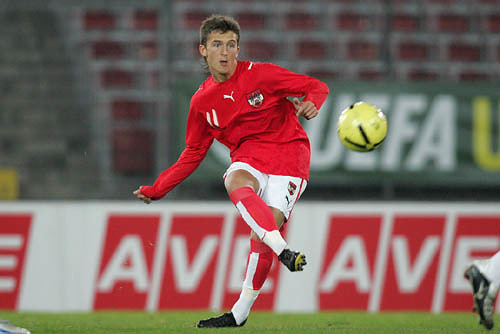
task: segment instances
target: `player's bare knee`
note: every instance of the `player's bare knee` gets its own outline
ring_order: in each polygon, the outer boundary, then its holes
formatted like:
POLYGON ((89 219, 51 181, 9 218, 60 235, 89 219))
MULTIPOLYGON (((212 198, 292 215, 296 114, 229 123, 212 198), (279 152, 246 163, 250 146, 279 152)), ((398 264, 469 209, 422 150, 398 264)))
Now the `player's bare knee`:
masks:
POLYGON ((235 170, 225 177, 224 183, 227 193, 230 194, 235 190, 239 188, 248 186, 252 188, 257 193, 259 189, 259 183, 257 179, 253 175, 248 172, 244 170, 235 170))
POLYGON ((285 221, 285 217, 284 213, 280 210, 276 208, 272 207, 270 207, 271 210, 275 219, 278 231, 281 228, 285 221))

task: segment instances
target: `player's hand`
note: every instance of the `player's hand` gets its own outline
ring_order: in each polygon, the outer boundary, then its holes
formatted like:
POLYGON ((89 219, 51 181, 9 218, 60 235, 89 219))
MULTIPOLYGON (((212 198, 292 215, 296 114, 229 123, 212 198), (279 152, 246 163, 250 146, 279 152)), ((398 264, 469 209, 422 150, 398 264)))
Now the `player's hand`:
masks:
POLYGON ((152 199, 148 197, 147 197, 140 192, 140 188, 136 190, 133 193, 136 197, 143 201, 144 203, 149 204, 152 202, 152 199))
POLYGON ((294 106, 296 110, 296 115, 298 116, 302 116, 308 120, 312 119, 318 115, 318 111, 314 104, 310 101, 301 101, 297 98, 294 98, 293 101, 294 106))

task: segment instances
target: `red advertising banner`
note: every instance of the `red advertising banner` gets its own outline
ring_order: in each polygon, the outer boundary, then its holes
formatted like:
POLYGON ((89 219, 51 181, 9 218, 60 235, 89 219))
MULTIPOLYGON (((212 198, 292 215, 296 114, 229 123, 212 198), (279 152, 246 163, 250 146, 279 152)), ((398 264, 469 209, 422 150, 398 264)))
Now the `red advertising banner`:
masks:
POLYGON ((102 253, 96 287, 94 302, 94 309, 130 309, 143 310, 146 305, 152 270, 154 252, 156 243, 160 217, 156 215, 113 214, 108 217, 106 235, 102 249, 102 253))
POLYGON ((16 310, 22 281, 27 244, 29 244, 30 229, 32 218, 31 214, 0 214, 0 309, 16 310))
POLYGON ((324 261, 322 265, 318 288, 319 298, 319 308, 323 310, 330 309, 367 309, 372 284, 374 275, 375 263, 381 229, 382 215, 335 215, 330 218, 326 245, 324 249, 324 261))
POLYGON ((390 239, 387 266, 381 301, 380 310, 430 310, 432 306, 435 282, 437 278, 439 259, 446 218, 444 215, 435 216, 421 215, 396 215, 394 219, 392 234, 390 239))
POLYGON ((223 215, 179 215, 173 215, 171 229, 167 241, 167 254, 164 267, 164 275, 162 281, 158 309, 206 309, 210 307, 219 252, 224 219, 223 215))

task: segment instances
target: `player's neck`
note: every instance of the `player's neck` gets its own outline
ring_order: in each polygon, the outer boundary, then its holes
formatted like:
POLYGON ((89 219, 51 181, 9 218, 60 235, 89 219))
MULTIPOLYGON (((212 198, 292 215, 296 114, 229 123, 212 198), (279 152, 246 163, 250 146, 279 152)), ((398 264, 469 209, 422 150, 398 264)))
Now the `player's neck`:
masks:
POLYGON ((236 72, 237 66, 235 66, 230 72, 226 73, 222 73, 215 70, 214 71, 210 71, 214 81, 217 82, 221 83, 226 81, 230 79, 234 74, 236 72))

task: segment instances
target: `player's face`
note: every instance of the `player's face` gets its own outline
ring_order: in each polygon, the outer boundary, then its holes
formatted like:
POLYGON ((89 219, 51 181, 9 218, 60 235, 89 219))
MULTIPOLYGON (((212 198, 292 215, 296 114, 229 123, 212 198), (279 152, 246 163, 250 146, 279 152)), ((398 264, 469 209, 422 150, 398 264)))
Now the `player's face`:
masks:
POLYGON ((239 47, 237 41, 237 37, 236 33, 229 31, 222 33, 219 31, 213 31, 208 35, 206 46, 200 44, 199 48, 201 55, 205 57, 207 61, 209 70, 215 81, 222 82, 228 80, 233 74, 237 65, 237 58, 239 51, 239 47))

